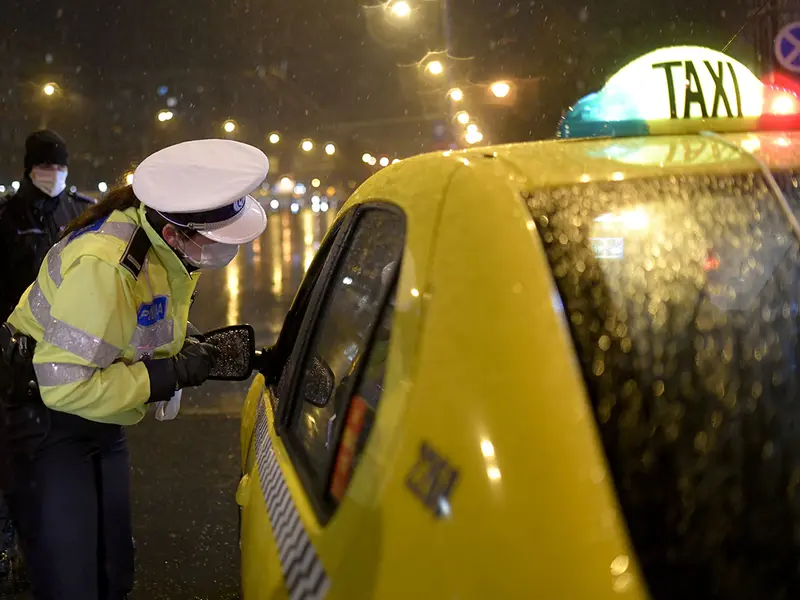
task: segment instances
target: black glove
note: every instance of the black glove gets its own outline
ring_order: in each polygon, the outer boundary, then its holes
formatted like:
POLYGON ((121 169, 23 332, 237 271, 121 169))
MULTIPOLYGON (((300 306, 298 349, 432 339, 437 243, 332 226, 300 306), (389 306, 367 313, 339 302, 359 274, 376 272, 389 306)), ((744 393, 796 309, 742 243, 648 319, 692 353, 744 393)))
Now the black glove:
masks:
POLYGON ((187 336, 183 345, 181 349, 181 353, 189 347, 189 346, 198 344, 203 342, 203 339, 199 339, 193 336, 187 336))
POLYGON ((221 356, 221 352, 217 346, 206 343, 193 343, 188 345, 173 359, 178 389, 198 386, 205 382, 209 375, 211 370, 217 363, 221 356))
POLYGON ((198 386, 205 382, 221 355, 220 351, 215 345, 199 342, 191 342, 186 344, 180 353, 173 358, 143 361, 148 371, 150 382, 150 398, 148 402, 168 401, 178 389, 198 386))

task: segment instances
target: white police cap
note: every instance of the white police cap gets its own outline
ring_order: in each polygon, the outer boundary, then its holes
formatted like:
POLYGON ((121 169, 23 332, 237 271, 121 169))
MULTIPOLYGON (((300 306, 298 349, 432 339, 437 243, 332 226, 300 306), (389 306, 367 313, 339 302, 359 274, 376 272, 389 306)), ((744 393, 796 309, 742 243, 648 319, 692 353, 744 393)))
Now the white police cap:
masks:
POLYGON ((134 172, 133 192, 144 205, 157 211, 169 221, 177 225, 196 230, 209 239, 226 244, 243 244, 258 238, 266 227, 267 218, 263 207, 249 194, 266 179, 269 168, 268 157, 260 150, 247 144, 230 140, 211 139, 184 142, 163 149, 147 157, 134 172))

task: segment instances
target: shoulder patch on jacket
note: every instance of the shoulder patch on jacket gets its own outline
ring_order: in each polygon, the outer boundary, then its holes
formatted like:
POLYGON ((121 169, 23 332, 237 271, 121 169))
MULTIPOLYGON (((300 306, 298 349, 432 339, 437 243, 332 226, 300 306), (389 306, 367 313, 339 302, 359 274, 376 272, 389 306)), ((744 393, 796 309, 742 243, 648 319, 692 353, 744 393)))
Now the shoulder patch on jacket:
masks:
POLYGON ((100 219, 81 229, 77 230, 70 234, 69 241, 71 242, 83 235, 87 233, 98 231, 108 219, 108 216, 107 216, 100 219))
POLYGON ((146 256, 151 246, 151 244, 146 232, 142 227, 138 227, 128 243, 127 247, 120 260, 120 265, 130 272, 137 279, 143 267, 146 256))

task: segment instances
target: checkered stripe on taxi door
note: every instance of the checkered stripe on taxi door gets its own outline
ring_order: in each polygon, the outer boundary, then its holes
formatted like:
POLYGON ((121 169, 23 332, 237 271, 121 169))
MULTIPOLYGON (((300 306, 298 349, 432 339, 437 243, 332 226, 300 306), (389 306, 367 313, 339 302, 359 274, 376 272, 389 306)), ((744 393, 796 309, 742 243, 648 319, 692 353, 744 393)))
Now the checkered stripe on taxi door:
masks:
POLYGON ((260 403, 256 426, 256 453, 259 476, 268 514, 277 546, 284 580, 290 600, 322 600, 326 595, 330 586, 330 581, 318 556, 305 530, 278 463, 268 431, 264 406, 260 403))

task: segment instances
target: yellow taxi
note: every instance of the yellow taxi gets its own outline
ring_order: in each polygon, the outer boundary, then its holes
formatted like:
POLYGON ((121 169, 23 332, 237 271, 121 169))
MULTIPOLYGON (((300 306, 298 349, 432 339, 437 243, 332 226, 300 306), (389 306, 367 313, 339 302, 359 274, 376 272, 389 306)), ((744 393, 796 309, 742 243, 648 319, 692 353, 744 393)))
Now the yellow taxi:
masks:
POLYGON ((377 173, 356 192, 339 214, 301 285, 263 374, 256 377, 245 402, 241 430, 242 476, 236 495, 241 509, 242 590, 244 599, 502 599, 797 598, 800 548, 800 226, 800 140, 797 95, 765 85, 740 63, 711 49, 683 47, 657 50, 626 66, 604 89, 574 105, 560 124, 558 140, 419 156, 377 173))

